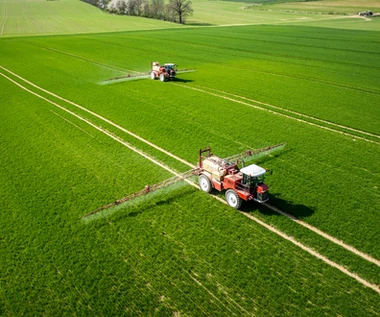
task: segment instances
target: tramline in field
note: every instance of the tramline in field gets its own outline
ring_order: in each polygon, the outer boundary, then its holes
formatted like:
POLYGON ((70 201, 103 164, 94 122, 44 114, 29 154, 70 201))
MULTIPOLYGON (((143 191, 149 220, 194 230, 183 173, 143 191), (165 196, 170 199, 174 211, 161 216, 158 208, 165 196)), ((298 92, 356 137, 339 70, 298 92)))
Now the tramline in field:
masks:
POLYGON ((221 191, 226 190, 225 194, 228 205, 236 209, 240 208, 243 201, 255 201, 259 203, 263 203, 269 200, 268 192, 269 188, 264 182, 264 174, 273 172, 254 164, 244 166, 245 161, 261 155, 267 155, 284 147, 285 143, 279 144, 254 150, 248 150, 242 153, 223 159, 212 154, 210 146, 204 149, 200 149, 197 167, 156 184, 150 186, 148 185, 143 189, 99 208, 83 216, 85 218, 103 210, 119 205, 123 203, 165 187, 187 179, 193 176, 198 176, 198 181, 200 189, 208 194, 214 189, 221 191), (239 170, 238 165, 243 165, 239 170))

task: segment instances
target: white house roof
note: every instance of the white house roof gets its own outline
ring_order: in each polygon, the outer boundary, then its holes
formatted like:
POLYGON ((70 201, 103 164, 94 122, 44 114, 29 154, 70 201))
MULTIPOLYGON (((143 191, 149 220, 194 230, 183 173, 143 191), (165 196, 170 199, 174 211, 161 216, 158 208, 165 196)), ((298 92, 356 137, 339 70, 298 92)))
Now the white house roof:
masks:
POLYGON ((240 169, 240 173, 241 172, 244 174, 254 177, 258 177, 264 175, 266 172, 266 170, 258 165, 253 164, 248 166, 247 166, 240 169))

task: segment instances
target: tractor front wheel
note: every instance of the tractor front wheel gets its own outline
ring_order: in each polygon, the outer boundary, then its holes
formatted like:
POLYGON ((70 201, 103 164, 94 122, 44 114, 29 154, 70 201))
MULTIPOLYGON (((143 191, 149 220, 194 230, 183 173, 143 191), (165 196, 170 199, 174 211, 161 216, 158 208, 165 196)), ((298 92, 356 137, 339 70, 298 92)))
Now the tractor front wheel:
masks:
POLYGON ((166 81, 166 77, 165 76, 162 72, 159 77, 161 82, 162 82, 166 81))
POLYGON ((151 79, 154 80, 156 79, 156 75, 154 71, 153 70, 150 74, 151 79))
POLYGON ((200 175, 198 181, 199 181, 199 185, 203 192, 210 193, 212 191, 212 187, 210 179, 205 175, 200 175))
POLYGON ((240 208, 242 204, 242 200, 234 190, 230 189, 228 189, 225 194, 228 205, 236 209, 238 209, 240 208))

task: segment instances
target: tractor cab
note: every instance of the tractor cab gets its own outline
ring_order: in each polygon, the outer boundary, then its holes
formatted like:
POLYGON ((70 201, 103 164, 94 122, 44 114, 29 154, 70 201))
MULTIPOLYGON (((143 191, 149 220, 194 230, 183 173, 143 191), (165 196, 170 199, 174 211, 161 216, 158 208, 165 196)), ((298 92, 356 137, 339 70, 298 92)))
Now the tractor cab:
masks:
POLYGON ((172 63, 168 63, 164 64, 164 66, 167 72, 170 72, 171 70, 175 71, 176 67, 176 64, 172 63))
POLYGON ((168 80, 169 79, 173 80, 175 78, 177 70, 176 69, 177 64, 171 63, 167 63, 161 66, 159 62, 152 62, 151 65, 150 77, 154 80, 158 78, 163 82, 168 80))
POLYGON ((165 72, 172 80, 176 75, 176 64, 172 63, 166 63, 165 65, 164 63, 165 72))
POLYGON ((257 165, 254 164, 241 168, 240 171, 242 174, 242 178, 241 183, 249 188, 250 193, 254 194, 254 200, 260 203, 266 202, 269 198, 268 195, 268 191, 269 187, 264 183, 264 176, 267 170, 257 165))

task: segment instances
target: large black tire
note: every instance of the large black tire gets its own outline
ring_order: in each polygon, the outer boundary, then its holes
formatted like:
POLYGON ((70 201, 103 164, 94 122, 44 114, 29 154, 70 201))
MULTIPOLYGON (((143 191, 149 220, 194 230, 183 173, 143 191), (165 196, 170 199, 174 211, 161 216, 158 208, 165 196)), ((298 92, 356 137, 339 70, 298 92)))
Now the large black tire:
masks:
POLYGON ((210 179, 205 175, 201 174, 198 179, 199 185, 202 191, 207 192, 205 193, 210 193, 212 191, 212 187, 210 179))
POLYGON ((166 78, 164 74, 162 72, 159 77, 159 78, 161 82, 165 82, 166 80, 166 78))
POLYGON ((225 194, 226 200, 229 206, 230 206, 236 209, 240 209, 240 208, 242 204, 242 200, 238 195, 233 189, 228 189, 225 194))

